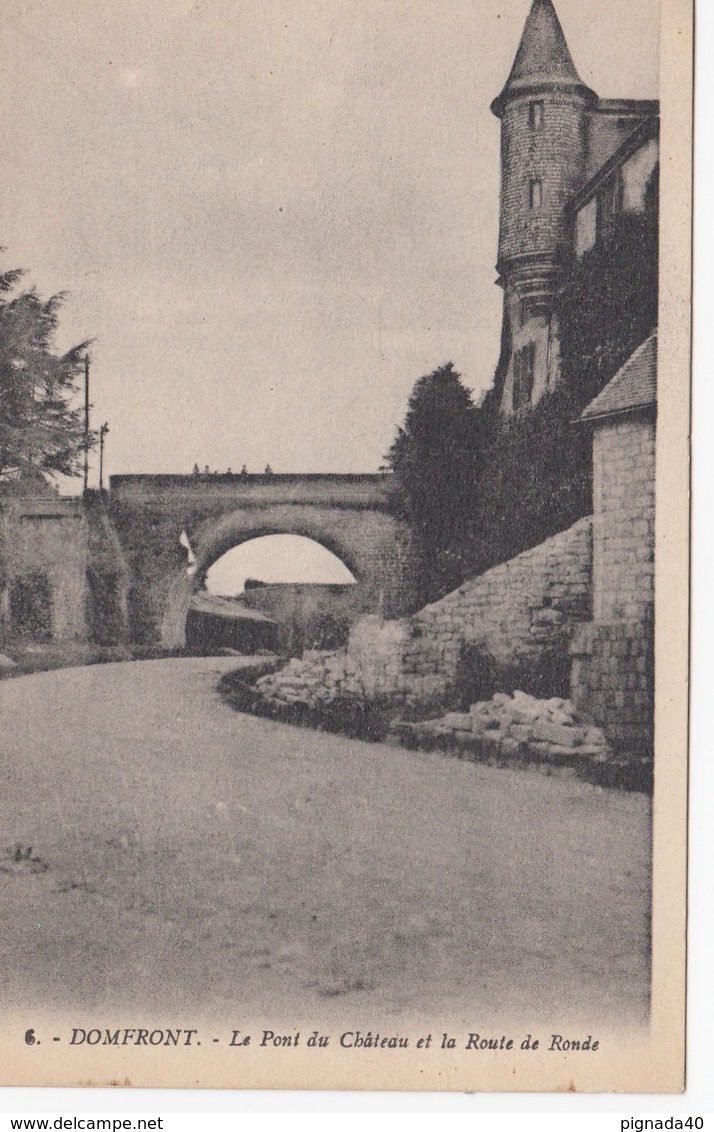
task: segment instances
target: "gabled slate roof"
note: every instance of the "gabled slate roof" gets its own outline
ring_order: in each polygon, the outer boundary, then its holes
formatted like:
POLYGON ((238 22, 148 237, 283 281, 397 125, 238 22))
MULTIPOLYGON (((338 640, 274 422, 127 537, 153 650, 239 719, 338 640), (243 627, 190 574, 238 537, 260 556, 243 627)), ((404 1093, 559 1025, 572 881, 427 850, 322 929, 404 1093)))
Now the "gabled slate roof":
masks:
POLYGON ((508 79, 501 93, 492 105, 493 112, 499 117, 510 95, 544 85, 577 88, 590 95, 594 96, 582 82, 576 70, 558 17, 551 0, 534 0, 526 22, 518 50, 508 79))
POLYGON ((617 373, 592 402, 585 409, 579 419, 587 421, 619 414, 656 405, 657 389, 657 333, 656 331, 638 347, 617 373))

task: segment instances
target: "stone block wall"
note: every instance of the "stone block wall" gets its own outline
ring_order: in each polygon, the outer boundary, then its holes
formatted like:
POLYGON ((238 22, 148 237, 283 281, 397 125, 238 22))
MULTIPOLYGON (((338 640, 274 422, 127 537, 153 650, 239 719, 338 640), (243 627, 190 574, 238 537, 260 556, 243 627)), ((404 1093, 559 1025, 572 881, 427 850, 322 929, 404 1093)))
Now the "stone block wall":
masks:
POLYGON ((463 644, 479 646, 503 669, 528 662, 536 664, 545 651, 567 653, 574 626, 591 616, 591 519, 586 517, 567 530, 552 537, 541 544, 465 583, 457 590, 419 612, 413 620, 418 636, 411 662, 423 654, 428 668, 435 659, 448 677, 455 676, 463 644))
POLYGON ((573 641, 572 697, 576 705, 602 726, 613 745, 625 753, 652 754, 654 699, 654 598, 655 426, 653 415, 640 412, 596 423, 593 444, 594 495, 593 544, 593 622, 580 628, 573 641))
POLYGON ((367 696, 392 695, 410 687, 405 661, 411 637, 411 627, 408 620, 385 621, 377 615, 367 615, 357 620, 351 627, 347 649, 347 666, 367 696))
POLYGON ((3 501, 1 511, 2 527, 0 556, 4 574, 2 590, 2 634, 11 638, 14 634, 37 636, 41 639, 82 640, 86 638, 86 572, 88 560, 88 535, 81 504, 76 500, 48 497, 12 498, 3 501))
POLYGON ((285 583, 268 583, 246 589, 241 596, 241 604, 250 609, 260 611, 278 622, 278 651, 294 656, 300 655, 304 649, 329 649, 344 646, 351 622, 364 610, 355 584, 285 583))
POLYGON ((0 498, 0 632, 6 641, 26 637, 38 640, 61 642, 93 641, 111 646, 127 639, 126 618, 127 570, 117 541, 100 500, 60 497, 45 484, 9 485, 0 498))
POLYGON ((542 129, 532 130, 529 120, 529 107, 532 97, 527 95, 510 100, 504 112, 502 122, 501 192, 499 258, 506 260, 510 257, 541 252, 554 253, 570 239, 570 233, 565 209, 568 202, 584 183, 587 151, 587 123, 586 100, 581 94, 550 92, 537 96, 544 104, 542 129), (540 207, 531 208, 529 198, 529 182, 532 177, 542 182, 542 202, 540 207))
POLYGON ((574 705, 602 725, 608 738, 616 749, 630 753, 647 754, 652 751, 654 715, 654 643, 652 626, 644 622, 595 623, 580 626, 572 646, 573 660, 572 684, 574 705))
POLYGON ((652 420, 628 416, 596 428, 593 440, 593 580, 594 586, 593 619, 602 622, 628 620, 636 622, 648 617, 654 601, 654 528, 655 426, 652 420))
POLYGON ((363 618, 353 627, 347 651, 363 682, 380 691, 399 693, 408 698, 428 699, 443 696, 459 677, 465 646, 470 646, 490 662, 494 670, 503 673, 516 670, 535 673, 546 660, 549 666, 559 660, 566 677, 569 670, 569 649, 575 628, 591 617, 591 520, 587 516, 572 527, 510 561, 464 583, 459 589, 423 609, 409 620, 382 623, 379 618, 363 618))
POLYGON ((245 485, 238 476, 206 482, 199 477, 113 477, 109 512, 131 571, 129 610, 133 640, 146 645, 160 642, 169 649, 185 644, 185 623, 191 599, 211 565, 232 548, 268 534, 294 534, 312 539, 334 553, 349 569, 357 581, 351 601, 355 613, 379 610, 387 617, 397 617, 415 608, 417 554, 409 525, 388 511, 384 477, 274 477, 251 477, 245 485), (186 573, 186 553, 178 541, 183 530, 188 534, 197 559, 197 571, 189 578, 186 573))

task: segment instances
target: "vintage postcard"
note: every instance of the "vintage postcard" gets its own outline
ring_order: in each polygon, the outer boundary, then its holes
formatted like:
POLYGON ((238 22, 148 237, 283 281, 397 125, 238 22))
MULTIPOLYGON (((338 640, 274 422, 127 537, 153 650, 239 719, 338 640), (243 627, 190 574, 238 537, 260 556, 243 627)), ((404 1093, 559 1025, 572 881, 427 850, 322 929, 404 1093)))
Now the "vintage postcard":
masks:
POLYGON ((677 1092, 684 1087, 688 606, 688 470, 693 10, 687 0, 485 0, 7 0, 1 81, 5 146, 0 221, 0 1084, 17 1085, 677 1092))

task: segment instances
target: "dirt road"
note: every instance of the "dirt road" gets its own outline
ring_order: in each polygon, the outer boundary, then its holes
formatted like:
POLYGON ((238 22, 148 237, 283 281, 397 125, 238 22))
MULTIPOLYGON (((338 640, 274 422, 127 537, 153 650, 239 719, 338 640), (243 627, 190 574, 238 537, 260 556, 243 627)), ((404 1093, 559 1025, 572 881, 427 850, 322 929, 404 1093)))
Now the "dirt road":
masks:
POLYGON ((516 1015, 634 1020, 646 1012, 649 808, 645 797, 605 791, 574 780, 468 764, 438 754, 418 753, 288 727, 235 713, 215 693, 218 672, 235 666, 235 660, 189 659, 106 665, 41 673, 0 683, 0 956, 4 1007, 30 1017, 34 1008, 157 1017, 197 1011, 234 1018, 250 1011, 285 1015, 288 1008, 353 1018, 445 1011, 480 1021, 516 1015))

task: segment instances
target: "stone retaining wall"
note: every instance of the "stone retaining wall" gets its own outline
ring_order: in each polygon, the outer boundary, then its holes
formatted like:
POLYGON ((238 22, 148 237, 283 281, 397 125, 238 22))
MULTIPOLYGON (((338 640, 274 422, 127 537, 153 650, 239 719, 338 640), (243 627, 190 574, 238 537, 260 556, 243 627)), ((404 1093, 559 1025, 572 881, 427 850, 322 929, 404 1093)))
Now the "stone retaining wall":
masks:
POLYGON ((397 692, 408 698, 430 699, 444 696, 458 679, 467 646, 482 656, 495 677, 522 688, 524 675, 535 687, 539 673, 562 672, 561 686, 569 684, 569 648, 575 627, 591 617, 591 580, 592 562, 591 521, 588 517, 536 547, 466 583, 457 590, 420 611, 408 621, 381 622, 379 618, 362 618, 353 628, 347 650, 365 685, 381 692, 397 692))

